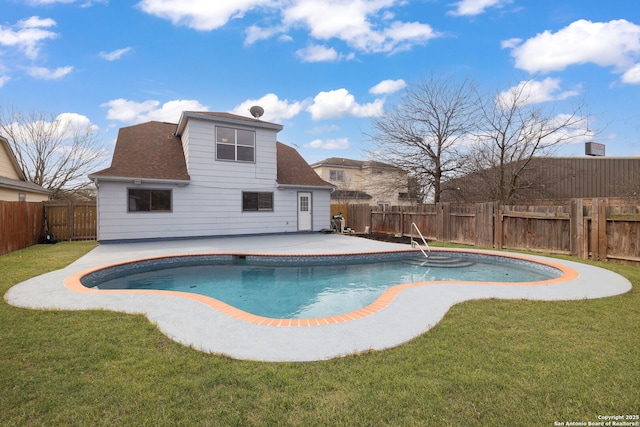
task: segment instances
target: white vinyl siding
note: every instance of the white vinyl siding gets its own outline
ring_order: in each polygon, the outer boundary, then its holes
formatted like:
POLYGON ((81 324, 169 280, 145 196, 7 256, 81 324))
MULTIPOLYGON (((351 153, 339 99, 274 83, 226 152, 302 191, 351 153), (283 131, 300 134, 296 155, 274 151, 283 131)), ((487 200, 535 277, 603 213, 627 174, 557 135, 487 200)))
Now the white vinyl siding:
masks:
MULTIPOLYGON (((116 182, 100 181, 98 196, 99 209, 98 228, 98 239, 102 241, 140 239, 212 236, 297 232, 297 189, 278 189, 276 179, 277 174, 276 155, 276 130, 255 128, 255 163, 216 161, 215 125, 213 121, 191 119, 182 135, 190 178, 189 184, 184 186, 151 184, 143 184, 134 188, 147 189, 167 188, 172 190, 172 212, 129 212, 127 208, 127 188, 132 188, 132 182, 116 182), (242 192, 273 193, 273 211, 243 211, 242 192)), ((329 228, 330 213, 329 198, 331 189, 313 190, 313 230, 329 228)))

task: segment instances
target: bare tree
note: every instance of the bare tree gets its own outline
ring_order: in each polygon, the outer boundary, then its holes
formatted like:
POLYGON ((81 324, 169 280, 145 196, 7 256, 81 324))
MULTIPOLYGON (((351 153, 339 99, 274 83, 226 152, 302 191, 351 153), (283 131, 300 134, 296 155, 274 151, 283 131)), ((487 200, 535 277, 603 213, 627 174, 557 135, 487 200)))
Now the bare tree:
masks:
POLYGON ((33 112, 26 115, 12 110, 8 112, 0 108, 0 132, 9 142, 19 164, 29 181, 52 191, 52 199, 61 198, 66 194, 72 193, 85 189, 91 185, 86 175, 98 166, 107 153, 97 135, 96 127, 90 124, 86 117, 70 113, 55 115, 38 112, 33 112))
POLYGON ((472 193, 476 199, 492 200, 508 203, 514 202, 519 196, 530 194, 537 182, 532 168, 534 159, 554 154, 562 145, 594 135, 588 127, 588 117, 582 114, 583 107, 582 102, 567 114, 557 114, 552 110, 547 110, 540 104, 534 103, 530 96, 531 93, 526 83, 484 100, 480 105, 482 120, 476 136, 478 142, 472 156, 468 172, 474 176, 472 193))
POLYGON ((474 85, 468 80, 457 82, 450 78, 436 78, 432 77, 418 84, 410 87, 404 92, 400 103, 391 110, 373 121, 373 133, 369 136, 375 144, 374 157, 384 162, 392 164, 406 171, 418 180, 423 186, 432 189, 435 203, 440 201, 443 181, 456 175, 464 165, 464 141, 474 129, 477 109, 476 95, 474 85))

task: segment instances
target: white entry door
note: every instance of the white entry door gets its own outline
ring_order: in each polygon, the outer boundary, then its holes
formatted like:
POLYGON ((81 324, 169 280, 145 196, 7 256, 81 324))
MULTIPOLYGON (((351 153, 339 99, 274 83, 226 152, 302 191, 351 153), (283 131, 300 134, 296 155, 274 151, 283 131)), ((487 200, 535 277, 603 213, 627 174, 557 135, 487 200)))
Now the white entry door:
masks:
POLYGON ((305 192, 299 192, 298 195, 298 231, 312 231, 312 206, 311 193, 305 192))

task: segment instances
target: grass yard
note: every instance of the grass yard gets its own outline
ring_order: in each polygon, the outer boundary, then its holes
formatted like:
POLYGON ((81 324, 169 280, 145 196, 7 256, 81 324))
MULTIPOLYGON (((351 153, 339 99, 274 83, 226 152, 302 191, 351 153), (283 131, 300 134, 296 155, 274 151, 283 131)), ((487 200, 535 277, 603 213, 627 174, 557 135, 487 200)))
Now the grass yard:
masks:
MULTIPOLYGON (((238 361, 185 348, 162 335, 145 317, 104 311, 49 311, 21 309, 0 302, 0 425, 14 426, 196 426, 245 426, 282 425, 305 426, 552 426, 557 422, 597 422, 599 416, 640 414, 640 267, 595 263, 627 276, 635 286, 629 293, 611 298, 565 302, 539 302, 488 300, 466 302, 453 307, 437 327, 408 343, 390 350, 313 363, 267 363, 238 361)), ((65 266, 96 246, 94 242, 61 243, 56 245, 40 245, 0 257, 0 293, 4 294, 11 286, 33 276, 65 266)))

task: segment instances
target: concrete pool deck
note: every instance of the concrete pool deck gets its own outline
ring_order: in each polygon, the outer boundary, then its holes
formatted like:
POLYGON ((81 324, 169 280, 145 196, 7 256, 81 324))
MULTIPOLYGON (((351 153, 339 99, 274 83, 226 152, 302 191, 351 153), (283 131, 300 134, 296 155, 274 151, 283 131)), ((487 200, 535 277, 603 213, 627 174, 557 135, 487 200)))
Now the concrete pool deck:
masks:
MULTIPOLYGON (((575 300, 608 297, 629 291, 632 285, 627 279, 608 270, 580 263, 530 255, 515 256, 554 265, 565 270, 564 278, 535 284, 452 283, 430 282, 411 284, 389 293, 377 308, 336 322, 259 324, 251 315, 244 319, 235 312, 227 312, 197 297, 158 292, 79 290, 76 282, 85 272, 101 267, 135 260, 174 255, 231 253, 238 254, 316 255, 400 251, 410 250, 408 245, 382 242, 351 236, 315 233, 127 243, 101 245, 65 268, 32 278, 13 287, 3 296, 10 305, 34 309, 86 310, 101 309, 128 313, 143 314, 171 339, 198 350, 239 359, 269 361, 316 361, 362 352, 395 347, 433 328, 453 305, 467 300, 493 298, 539 300, 575 300)), ((464 250, 472 252, 514 256, 496 251, 464 250)))

